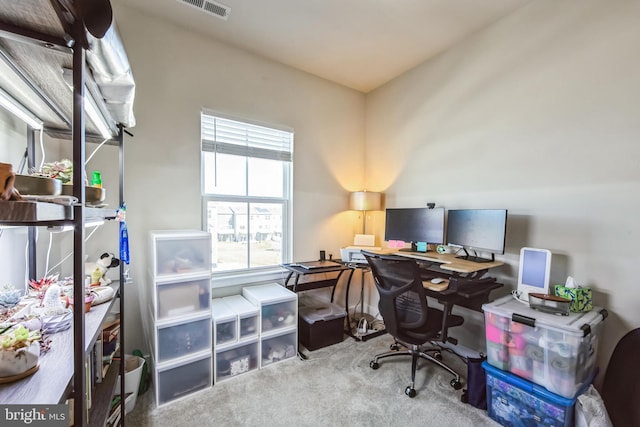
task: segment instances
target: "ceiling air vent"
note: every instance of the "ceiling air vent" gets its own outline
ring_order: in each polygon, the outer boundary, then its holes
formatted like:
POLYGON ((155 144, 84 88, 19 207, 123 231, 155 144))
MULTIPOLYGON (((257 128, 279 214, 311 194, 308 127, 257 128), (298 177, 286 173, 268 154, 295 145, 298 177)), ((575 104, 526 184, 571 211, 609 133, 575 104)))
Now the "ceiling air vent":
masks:
POLYGON ((230 13, 230 7, 217 2, 215 2, 208 0, 176 0, 185 4, 222 19, 227 20, 230 13))

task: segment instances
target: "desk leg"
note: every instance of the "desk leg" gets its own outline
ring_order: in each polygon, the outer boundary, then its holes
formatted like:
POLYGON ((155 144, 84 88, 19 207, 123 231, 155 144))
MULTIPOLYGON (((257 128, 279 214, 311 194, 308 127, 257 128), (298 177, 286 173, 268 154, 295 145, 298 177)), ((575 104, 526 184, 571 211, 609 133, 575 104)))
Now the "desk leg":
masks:
POLYGON ((293 271, 289 272, 285 280, 284 279, 284 284, 285 288, 288 288, 288 283, 293 274, 293 271))
MULTIPOLYGON (((330 302, 333 302, 334 300, 335 291, 338 283, 339 283, 340 278, 344 272, 345 270, 341 270, 335 280, 335 283, 332 289, 330 302)), ((351 279, 351 275, 353 274, 353 269, 350 270, 350 275, 348 281, 349 283, 351 279)), ((348 291, 348 286, 347 288, 347 293, 348 291)))
MULTIPOLYGON (((354 335, 352 331, 351 324, 351 318, 349 312, 348 306, 350 286, 351 280, 355 269, 352 269, 350 273, 349 278, 347 284, 345 300, 345 305, 347 313, 347 327, 345 331, 346 334, 357 341, 366 341, 369 339, 385 334, 386 330, 377 331, 360 336, 354 335)), ((364 317, 364 310, 363 306, 364 300, 364 284, 365 280, 364 276, 366 272, 371 271, 367 269, 362 269, 361 284, 361 318, 364 317)))

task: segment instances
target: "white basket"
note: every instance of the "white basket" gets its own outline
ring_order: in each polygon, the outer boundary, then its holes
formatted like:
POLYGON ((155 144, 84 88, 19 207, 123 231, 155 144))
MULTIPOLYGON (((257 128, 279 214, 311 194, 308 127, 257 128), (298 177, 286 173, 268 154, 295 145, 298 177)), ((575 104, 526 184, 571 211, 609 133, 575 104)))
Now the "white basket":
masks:
MULTIPOLYGON (((134 409, 136 403, 142 371, 145 363, 145 359, 134 355, 125 355, 125 394, 133 393, 125 399, 125 414, 127 414, 134 409)), ((120 376, 117 382, 115 391, 116 395, 120 395, 120 376)))

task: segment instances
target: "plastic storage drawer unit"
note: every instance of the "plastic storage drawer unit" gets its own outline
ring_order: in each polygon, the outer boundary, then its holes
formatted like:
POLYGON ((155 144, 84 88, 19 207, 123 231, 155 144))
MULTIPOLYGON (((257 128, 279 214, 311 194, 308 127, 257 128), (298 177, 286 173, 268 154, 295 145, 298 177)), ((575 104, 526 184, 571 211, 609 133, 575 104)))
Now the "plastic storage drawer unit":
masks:
POLYGON ((239 322, 238 341, 249 340, 258 337, 259 321, 259 309, 248 301, 241 295, 233 295, 231 296, 223 297, 222 300, 233 310, 237 313, 239 322))
POLYGON ((583 313, 571 313, 568 317, 534 310, 516 300, 512 296, 508 296, 484 305, 487 351, 488 362, 493 366, 510 372, 544 387, 554 393, 567 398, 573 398, 584 384, 589 384, 596 370, 597 347, 603 319, 607 316, 606 310, 595 307, 592 311, 583 313))
POLYGON ((176 282, 166 283, 158 281, 156 286, 157 292, 157 319, 160 320, 178 316, 190 315, 200 312, 208 312, 211 298, 209 293, 210 283, 209 277, 199 279, 181 280, 176 282))
POLYGON ((172 401, 210 387, 212 383, 212 360, 209 354, 201 357, 194 357, 193 359, 177 361, 169 365, 162 366, 158 366, 157 371, 157 404, 160 406, 172 401))
POLYGON ((243 296, 249 301, 260 308, 260 331, 261 335, 273 333, 279 333, 279 331, 297 328, 297 310, 298 302, 297 295, 277 283, 253 286, 243 288, 243 296))
POLYGON ((299 342, 306 348, 311 351, 342 342, 344 335, 344 320, 346 316, 345 309, 335 304, 327 302, 320 302, 307 298, 301 298, 299 305, 299 342))
POLYGON ((195 274, 209 273, 211 266, 211 259, 210 234, 200 231, 151 231, 152 243, 153 265, 153 271, 156 276, 195 274))
MULTIPOLYGON (((487 409, 489 417, 503 426, 520 427, 530 426, 545 427, 572 427, 574 423, 574 409, 576 397, 566 398, 550 392, 546 389, 507 372, 498 369, 490 365, 486 361, 481 364, 486 371, 487 409)), ((589 384, 585 384, 585 390, 589 384)))
POLYGON ((256 337, 253 342, 247 342, 239 343, 231 347, 226 347, 221 350, 215 352, 215 383, 238 375, 247 372, 258 369, 259 365, 259 343, 256 337))
POLYGON ((212 303, 213 333, 214 347, 235 343, 237 341, 238 317, 236 312, 224 302, 222 298, 212 299, 212 303))
POLYGON ((205 350, 211 351, 211 320, 208 314, 207 317, 199 320, 187 321, 182 320, 174 323, 158 325, 158 352, 157 359, 158 363, 162 363, 171 359, 178 358, 205 350))
POLYGON ((297 352, 297 340, 296 331, 291 332, 284 332, 280 335, 270 336, 269 338, 261 340, 261 350, 262 354, 261 361, 261 368, 287 359, 293 358, 297 352))

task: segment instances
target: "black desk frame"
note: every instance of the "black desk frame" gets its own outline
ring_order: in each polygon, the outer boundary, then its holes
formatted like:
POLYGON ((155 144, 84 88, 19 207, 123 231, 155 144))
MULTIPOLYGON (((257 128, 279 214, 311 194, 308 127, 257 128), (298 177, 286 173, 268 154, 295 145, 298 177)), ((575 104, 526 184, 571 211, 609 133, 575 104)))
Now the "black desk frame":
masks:
MULTIPOLYGON (((300 266, 299 263, 291 264, 282 264, 282 266, 289 271, 288 275, 284 281, 283 286, 295 293, 321 288, 332 287, 331 298, 331 302, 333 302, 335 293, 335 288, 341 277, 345 272, 349 271, 349 276, 348 280, 350 281, 353 274, 353 270, 345 265, 336 262, 335 266, 307 269, 300 266), (299 281, 300 276, 324 273, 330 273, 332 272, 338 272, 338 275, 334 278, 307 282, 300 284, 299 281), (289 283, 295 273, 295 277, 292 284, 289 283)), ((298 356, 302 361, 308 358, 298 349, 298 356)))
POLYGON ((296 293, 321 288, 332 287, 331 302, 333 302, 335 293, 335 288, 341 277, 345 272, 349 271, 349 276, 348 280, 350 281, 353 274, 353 270, 347 266, 337 262, 335 266, 307 269, 295 264, 282 264, 289 272, 284 282, 284 286, 288 289, 296 293), (314 274, 327 273, 331 273, 332 272, 338 272, 338 275, 334 278, 307 282, 300 284, 299 279, 301 276, 314 274), (295 273, 295 277, 292 284, 289 283, 295 273))
POLYGON ((489 302, 489 293, 493 290, 505 286, 501 283, 498 283, 494 277, 483 277, 488 271, 488 269, 482 269, 468 273, 464 273, 445 270, 437 268, 440 264, 436 262, 417 260, 423 271, 423 280, 430 280, 435 277, 441 277, 445 275, 449 277, 449 287, 442 291, 436 291, 425 288, 427 296, 433 298, 443 306, 443 310, 447 314, 443 319, 442 331, 445 331, 440 339, 443 343, 448 341, 455 345, 458 343, 456 339, 448 337, 447 330, 447 323, 449 315, 451 315, 454 306, 458 305, 475 311, 482 312, 482 304, 489 302), (436 266, 436 270, 431 268, 436 266))
POLYGON ((347 312, 345 334, 346 334, 357 341, 367 341, 367 340, 387 333, 385 329, 361 335, 355 335, 352 330, 351 325, 351 318, 348 307, 349 302, 350 288, 353 272, 357 269, 361 269, 361 281, 360 298, 361 310, 363 309, 364 299, 364 292, 365 274, 372 271, 367 263, 346 263, 345 265, 352 269, 347 284, 345 295, 345 308, 347 312))

